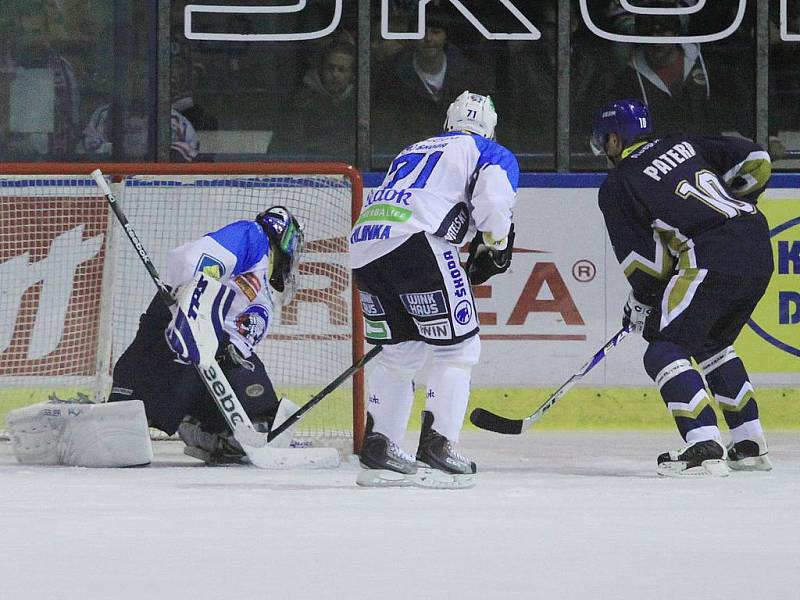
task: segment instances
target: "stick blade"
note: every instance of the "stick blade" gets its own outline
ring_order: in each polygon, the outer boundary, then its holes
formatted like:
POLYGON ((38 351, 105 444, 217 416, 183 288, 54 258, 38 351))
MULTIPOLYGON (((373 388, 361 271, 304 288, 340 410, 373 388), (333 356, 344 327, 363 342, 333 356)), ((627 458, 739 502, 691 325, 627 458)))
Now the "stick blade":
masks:
POLYGON ((235 427, 234 436, 245 452, 252 465, 262 469, 275 470, 298 469, 327 469, 339 467, 340 462, 340 455, 335 448, 324 447, 298 448, 269 446, 267 442, 267 435, 241 423, 235 427))
POLYGON ((340 456, 336 448, 275 448, 270 446, 252 447, 242 444, 245 451, 252 465, 260 469, 275 470, 302 469, 334 469, 340 465, 340 456))
POLYGON ((509 419, 496 414, 481 408, 475 408, 470 415, 470 421, 478 428, 503 434, 518 434, 522 433, 523 429, 524 420, 518 419, 509 419))

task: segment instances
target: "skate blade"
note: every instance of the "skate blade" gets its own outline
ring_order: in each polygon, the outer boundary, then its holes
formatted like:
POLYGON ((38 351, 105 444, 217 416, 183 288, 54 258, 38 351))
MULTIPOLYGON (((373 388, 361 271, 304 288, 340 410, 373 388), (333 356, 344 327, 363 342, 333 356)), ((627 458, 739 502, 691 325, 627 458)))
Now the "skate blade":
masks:
POLYGON ((477 482, 476 474, 451 474, 438 469, 426 468, 419 468, 414 479, 414 486, 429 489, 465 489, 474 487, 477 482))
POLYGON ((673 461, 661 463, 657 468, 658 475, 668 477, 685 478, 704 477, 709 476, 724 477, 730 475, 730 470, 724 459, 709 459, 694 467, 688 468, 686 461, 673 461))
POLYGON ((364 469, 362 468, 356 479, 356 484, 363 487, 409 487, 414 485, 414 474, 406 474, 386 469, 364 469))
POLYGON ((749 457, 736 461, 728 460, 728 465, 732 470, 739 471, 770 471, 774 467, 766 454, 756 457, 749 457))

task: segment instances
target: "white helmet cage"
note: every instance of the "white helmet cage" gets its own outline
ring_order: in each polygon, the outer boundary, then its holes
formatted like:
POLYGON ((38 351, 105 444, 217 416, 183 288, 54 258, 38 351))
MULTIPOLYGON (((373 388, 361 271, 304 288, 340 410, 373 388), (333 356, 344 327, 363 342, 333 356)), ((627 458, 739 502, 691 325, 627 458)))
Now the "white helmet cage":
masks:
POLYGON ((491 97, 464 91, 449 106, 444 126, 444 131, 468 131, 493 140, 497 122, 497 114, 491 97))

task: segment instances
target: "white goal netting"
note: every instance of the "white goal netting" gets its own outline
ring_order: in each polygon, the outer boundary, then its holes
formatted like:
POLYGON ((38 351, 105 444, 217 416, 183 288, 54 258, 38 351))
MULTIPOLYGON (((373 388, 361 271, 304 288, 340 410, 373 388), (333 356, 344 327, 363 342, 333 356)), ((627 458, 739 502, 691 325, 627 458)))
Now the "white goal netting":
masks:
MULTIPOLYGON (((136 334, 139 317, 154 295, 154 285, 93 181, 89 176, 0 174, 0 304, 0 416, 15 406, 42 401, 51 396, 103 398, 108 393, 111 367, 136 334)), ((289 174, 261 165, 244 174, 160 174, 105 172, 116 176, 115 195, 158 270, 164 271, 168 250, 238 219, 253 219, 257 213, 272 205, 285 205, 304 224, 306 244, 300 264, 298 291, 292 303, 278 310, 267 337, 257 348, 278 393, 301 405, 354 362, 354 323, 351 278, 347 260, 347 237, 351 226, 354 186, 349 173, 319 174, 310 166, 305 173, 289 174)), ((355 416, 361 411, 360 387, 348 382, 308 413, 301 423, 304 436, 352 440, 355 416)))

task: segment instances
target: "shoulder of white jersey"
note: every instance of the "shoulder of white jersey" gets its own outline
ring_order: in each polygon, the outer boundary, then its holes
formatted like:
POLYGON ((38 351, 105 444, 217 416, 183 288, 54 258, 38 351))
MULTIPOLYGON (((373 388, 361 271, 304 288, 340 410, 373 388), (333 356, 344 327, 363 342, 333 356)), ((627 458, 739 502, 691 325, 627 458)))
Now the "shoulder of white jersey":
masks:
POLYGON ((437 134, 413 143, 404 148, 398 155, 399 156, 420 148, 425 148, 437 144, 444 144, 450 141, 448 138, 452 138, 456 135, 462 135, 462 132, 444 132, 437 134))
POLYGON ((494 140, 486 138, 476 134, 467 134, 475 144, 480 154, 477 165, 478 169, 491 165, 495 165, 505 172, 514 191, 518 188, 520 172, 518 161, 514 153, 494 140))
POLYGON ((269 243, 260 225, 254 221, 246 220, 239 220, 231 223, 218 230, 205 234, 237 257, 233 275, 250 271, 261 260, 269 255, 269 243))

